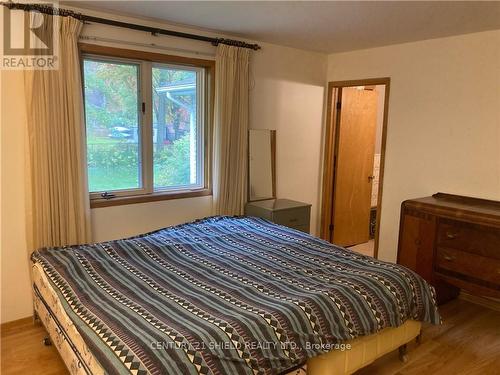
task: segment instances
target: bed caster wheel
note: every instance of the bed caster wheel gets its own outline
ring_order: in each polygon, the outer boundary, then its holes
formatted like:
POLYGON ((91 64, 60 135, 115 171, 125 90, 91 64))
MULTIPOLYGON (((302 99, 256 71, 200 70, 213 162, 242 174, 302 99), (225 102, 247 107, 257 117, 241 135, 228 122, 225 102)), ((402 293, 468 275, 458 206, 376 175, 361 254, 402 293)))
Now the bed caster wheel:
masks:
POLYGON ((33 324, 36 326, 40 326, 41 324, 41 320, 37 313, 35 312, 34 311, 33 320, 33 324))
POLYGON ((415 341, 417 345, 420 345, 422 341, 422 333, 418 333, 420 334, 416 336, 415 341))
POLYGON ((43 345, 46 346, 52 346, 52 339, 51 341, 50 337, 45 337, 42 341, 43 345))
POLYGON ((405 344, 401 346, 400 346, 398 350, 399 352, 399 359, 402 363, 406 363, 409 361, 409 357, 407 353, 407 345, 405 344))
POLYGON ((403 354, 405 355, 400 356, 402 355, 399 356, 400 361, 405 364, 409 361, 409 355, 407 354, 403 354))

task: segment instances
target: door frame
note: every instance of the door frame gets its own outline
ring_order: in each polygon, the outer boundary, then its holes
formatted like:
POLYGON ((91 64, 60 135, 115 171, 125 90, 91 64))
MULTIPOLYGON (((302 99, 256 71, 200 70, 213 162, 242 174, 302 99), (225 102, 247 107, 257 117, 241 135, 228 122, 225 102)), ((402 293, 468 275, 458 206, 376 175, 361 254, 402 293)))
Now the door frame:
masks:
POLYGON ((336 152, 338 147, 340 118, 340 112, 337 105, 341 100, 342 88, 356 86, 366 86, 385 85, 385 90, 381 144, 381 149, 378 192, 377 195, 377 211, 375 232, 374 253, 374 258, 378 257, 379 236, 382 201, 383 183, 385 164, 385 156, 387 128, 390 88, 390 77, 384 77, 380 78, 372 78, 355 80, 337 81, 328 82, 326 124, 324 150, 323 175, 321 209, 321 217, 320 234, 321 238, 331 242, 333 232, 334 202, 336 156, 336 152))

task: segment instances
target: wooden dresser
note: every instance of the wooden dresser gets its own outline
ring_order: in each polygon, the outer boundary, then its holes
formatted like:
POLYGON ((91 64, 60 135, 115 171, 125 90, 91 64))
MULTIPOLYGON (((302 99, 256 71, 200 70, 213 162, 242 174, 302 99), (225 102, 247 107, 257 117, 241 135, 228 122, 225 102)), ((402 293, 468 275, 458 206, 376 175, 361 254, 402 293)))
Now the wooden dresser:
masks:
POLYGON ((269 220, 273 222, 309 233, 310 229, 310 216, 311 204, 285 199, 269 199, 271 200, 266 200, 251 202, 247 203, 245 207, 245 215, 252 216, 261 217, 269 220))
POLYGON ((500 202, 441 193, 428 197, 402 202, 398 252, 398 263, 415 271, 436 287, 438 302, 443 303, 457 296, 460 289, 479 295, 500 298, 500 202))

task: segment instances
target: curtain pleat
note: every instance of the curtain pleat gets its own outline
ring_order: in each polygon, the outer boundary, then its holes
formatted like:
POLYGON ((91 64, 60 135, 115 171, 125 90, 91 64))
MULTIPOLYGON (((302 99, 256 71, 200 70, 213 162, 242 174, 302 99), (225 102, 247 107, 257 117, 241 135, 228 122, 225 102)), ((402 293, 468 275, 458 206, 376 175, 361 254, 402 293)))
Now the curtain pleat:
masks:
POLYGON ((27 218, 28 248, 30 252, 41 247, 70 245, 90 242, 90 214, 86 167, 85 133, 80 63, 77 43, 82 26, 82 22, 70 17, 49 16, 32 12, 31 17, 46 17, 39 31, 48 35, 52 33, 54 21, 58 32, 55 36, 58 40, 58 68, 54 70, 25 70, 25 85, 27 100, 28 147, 28 181, 27 218))
POLYGON ((217 49, 216 57, 214 127, 213 187, 214 213, 218 215, 238 215, 243 214, 247 196, 247 158, 248 136, 248 107, 249 85, 249 57, 251 52, 247 49, 220 44, 217 49))

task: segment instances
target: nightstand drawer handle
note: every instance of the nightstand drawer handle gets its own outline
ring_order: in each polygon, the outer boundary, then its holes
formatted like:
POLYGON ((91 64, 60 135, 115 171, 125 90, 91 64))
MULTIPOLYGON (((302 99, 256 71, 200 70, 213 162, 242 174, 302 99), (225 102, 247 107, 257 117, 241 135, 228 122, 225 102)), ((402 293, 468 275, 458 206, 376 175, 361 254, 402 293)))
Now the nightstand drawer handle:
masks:
POLYGON ((456 257, 454 256, 444 255, 444 259, 448 261, 452 261, 456 259, 456 257))
POLYGON ((449 232, 450 231, 446 232, 446 237, 449 239, 453 239, 457 237, 458 235, 457 233, 449 232))
POLYGON ((294 219, 290 219, 289 222, 296 222, 299 220, 296 218, 292 218, 294 219))

